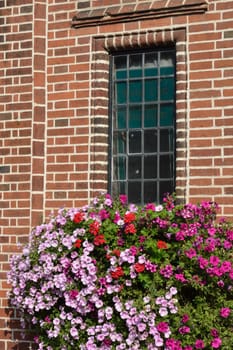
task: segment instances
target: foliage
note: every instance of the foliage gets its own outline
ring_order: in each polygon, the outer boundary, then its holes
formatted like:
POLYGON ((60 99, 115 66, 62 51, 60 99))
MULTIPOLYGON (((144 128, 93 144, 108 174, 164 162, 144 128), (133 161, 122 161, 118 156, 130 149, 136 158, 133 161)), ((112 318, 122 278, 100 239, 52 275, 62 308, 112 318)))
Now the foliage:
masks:
POLYGON ((12 256, 9 277, 12 288, 10 296, 11 304, 19 310, 23 327, 26 329, 30 323, 36 331, 35 340, 38 349, 56 350, 133 349, 173 350, 216 349, 229 350, 233 343, 233 303, 232 299, 233 277, 233 261, 232 257, 233 229, 231 225, 223 220, 216 224, 215 219, 217 204, 205 201, 199 205, 175 205, 173 197, 167 195, 162 206, 150 203, 143 207, 127 203, 126 197, 122 195, 115 201, 107 194, 94 199, 91 206, 66 210, 62 209, 48 223, 38 226, 31 232, 29 244, 25 246, 21 255, 12 256))

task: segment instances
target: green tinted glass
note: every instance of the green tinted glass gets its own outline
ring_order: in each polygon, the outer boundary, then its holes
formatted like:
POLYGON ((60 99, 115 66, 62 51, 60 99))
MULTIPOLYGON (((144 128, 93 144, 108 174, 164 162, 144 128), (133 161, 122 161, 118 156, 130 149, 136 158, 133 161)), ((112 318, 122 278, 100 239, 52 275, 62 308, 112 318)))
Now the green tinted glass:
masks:
POLYGON ((127 77, 127 70, 120 70, 116 72, 116 79, 120 80, 121 79, 126 79, 127 77))
POLYGON ((144 73, 146 77, 150 76, 157 76, 158 74, 158 57, 157 53, 153 52, 151 53, 145 54, 144 71, 144 73))
POLYGON ((116 99, 117 103, 121 104, 122 103, 126 103, 127 99, 127 86, 126 82, 120 82, 116 83, 116 99))
POLYGON ((138 106, 130 106, 129 109, 129 128, 141 128, 142 126, 142 106, 140 105, 138 106))
POLYGON ((117 115, 116 121, 115 128, 120 129, 125 129, 126 127, 127 116, 127 112, 126 107, 118 107, 117 112, 116 111, 117 115))
POLYGON ((156 127, 157 125, 157 113, 158 115, 157 108, 158 108, 157 105, 145 105, 144 112, 144 127, 147 128, 152 127, 156 127))
POLYGON ((160 99, 164 101, 165 100, 173 100, 174 98, 174 82, 175 84, 174 78, 161 78, 160 83, 160 99))
POLYGON ((146 102, 156 101, 158 98, 157 80, 158 79, 146 79, 145 82, 145 97, 144 97, 146 102))
POLYGON ((161 104, 160 107, 160 125, 163 126, 170 126, 174 124, 174 104, 161 104))
POLYGON ((142 82, 141 80, 137 80, 135 81, 130 81, 129 84, 129 102, 132 103, 138 102, 142 102, 142 82))

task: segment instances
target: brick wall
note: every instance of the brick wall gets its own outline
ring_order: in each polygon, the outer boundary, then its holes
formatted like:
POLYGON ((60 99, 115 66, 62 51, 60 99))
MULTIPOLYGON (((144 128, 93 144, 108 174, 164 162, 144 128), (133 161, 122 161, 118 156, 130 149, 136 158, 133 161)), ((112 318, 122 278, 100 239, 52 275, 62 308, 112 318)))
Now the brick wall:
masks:
POLYGON ((45 219, 50 212, 62 206, 70 207, 84 205, 99 191, 106 190, 108 175, 108 81, 109 64, 108 51, 133 47, 143 47, 176 41, 177 51, 177 193, 183 201, 216 200, 221 206, 221 214, 233 219, 233 104, 232 100, 233 90, 233 0, 159 0, 155 1, 115 0, 66 0, 0 0, 0 144, 0 197, 0 265, 1 269, 0 300, 0 350, 29 350, 28 340, 15 340, 20 335, 15 311, 7 308, 7 290, 6 273, 9 268, 9 256, 18 250, 18 244, 26 241, 30 228, 45 219))

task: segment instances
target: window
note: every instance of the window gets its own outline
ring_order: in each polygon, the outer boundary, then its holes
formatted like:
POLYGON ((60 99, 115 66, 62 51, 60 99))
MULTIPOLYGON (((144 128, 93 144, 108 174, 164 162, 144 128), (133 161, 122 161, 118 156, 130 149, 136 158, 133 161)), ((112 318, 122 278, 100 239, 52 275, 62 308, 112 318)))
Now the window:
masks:
POLYGON ((140 204, 151 202, 161 202, 165 192, 174 192, 175 184, 175 69, 175 48, 166 48, 159 50, 153 50, 141 52, 115 53, 111 55, 111 82, 110 95, 111 127, 111 149, 110 153, 111 159, 109 172, 110 176, 110 190, 113 195, 120 194, 127 194, 129 201, 140 204))

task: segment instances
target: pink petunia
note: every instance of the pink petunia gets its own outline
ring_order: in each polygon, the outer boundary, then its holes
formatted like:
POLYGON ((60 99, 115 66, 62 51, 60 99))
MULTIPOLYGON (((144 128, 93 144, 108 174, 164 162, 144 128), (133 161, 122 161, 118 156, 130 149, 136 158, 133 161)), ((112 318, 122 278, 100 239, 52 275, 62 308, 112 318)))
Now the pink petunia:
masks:
POLYGON ((220 338, 215 338, 211 343, 212 348, 217 349, 221 346, 222 342, 220 338))
POLYGON ((229 316, 231 311, 230 308, 224 307, 222 309, 221 307, 220 313, 221 317, 225 318, 229 318, 227 317, 229 316))

